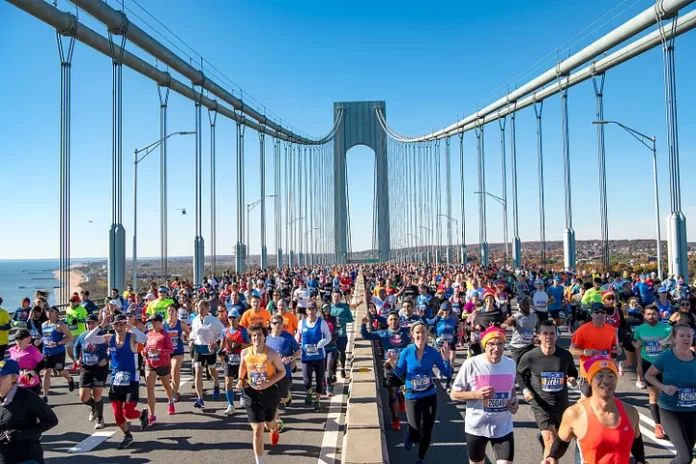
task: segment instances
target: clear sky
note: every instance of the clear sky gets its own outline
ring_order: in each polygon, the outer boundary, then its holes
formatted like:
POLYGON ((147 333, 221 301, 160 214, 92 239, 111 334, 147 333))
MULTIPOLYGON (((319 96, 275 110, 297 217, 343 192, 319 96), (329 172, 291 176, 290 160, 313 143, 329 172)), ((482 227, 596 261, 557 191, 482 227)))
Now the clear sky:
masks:
MULTIPOLYGON (((570 39, 617 5, 617 9, 570 42, 572 53, 655 3, 651 0, 519 1, 478 2, 462 1, 417 2, 356 0, 349 2, 224 1, 139 0, 140 4, 224 74, 276 114, 315 137, 330 131, 334 101, 385 100, 390 125, 401 134, 419 134, 451 123, 502 94, 506 85, 513 87, 552 67, 558 47, 565 55, 570 39)), ((59 250, 59 64, 54 30, 6 2, 0 2, 0 62, 5 65, 0 77, 0 258, 57 258, 59 250)), ((111 60, 78 42, 74 56, 72 76, 72 257, 106 257, 111 213, 111 60)), ((656 48, 606 74, 605 116, 658 137, 659 175, 664 238, 669 205, 662 56, 656 48)), ((610 238, 655 238, 650 152, 615 126, 606 128, 610 238)), ((571 157, 574 223, 577 240, 599 238, 597 154, 593 89, 588 81, 569 92, 571 157)), ((696 240, 696 186, 689 180, 694 173, 696 110, 696 31, 677 38, 676 51, 683 199, 690 241, 696 240)), ((124 225, 129 237, 132 230, 132 151, 159 138, 157 85, 124 67, 124 225)), ((192 255, 194 228, 193 137, 175 137, 169 142, 169 255, 192 255), (181 217, 175 209, 186 208, 190 214, 181 217)), ((552 97, 543 108, 548 240, 560 240, 564 222, 559 97, 552 97)), ((519 175, 520 233, 522 240, 538 240, 535 118, 531 107, 517 114, 519 175)), ((235 243, 234 124, 219 117, 217 135, 218 253, 231 254, 235 243)), ((371 150, 358 146, 347 154, 354 251, 371 247, 373 179, 369 176, 374 159, 371 150)), ((139 212, 139 256, 157 256, 159 252, 157 152, 140 165, 139 212)), ((477 242, 475 137, 465 134, 467 243, 477 242)), ((495 124, 486 128, 486 165, 488 191, 501 194, 499 129, 495 124)), ((175 94, 170 97, 169 131, 194 130, 194 104, 175 94)), ((246 163, 246 199, 258 199, 258 139, 247 130, 246 163)), ((204 238, 209 239, 209 129, 204 114, 204 238)), ((501 212, 498 203, 488 202, 488 241, 502 242, 501 212)), ((453 209, 458 216, 458 151, 453 150, 453 209)), ((258 209, 252 213, 251 253, 258 253, 258 209)), ((273 208, 268 207, 268 247, 274 251, 273 208)), ((131 0, 126 5, 158 30, 165 32, 131 0)), ((105 35, 105 27, 82 13, 79 20, 105 35)), ((267 189, 273 190, 270 148, 267 189)), ((130 15, 132 20, 154 35, 142 21, 130 15)), ((71 10, 69 3, 58 0, 58 8, 71 10)), ((132 52, 144 56, 136 46, 127 45, 132 52)))

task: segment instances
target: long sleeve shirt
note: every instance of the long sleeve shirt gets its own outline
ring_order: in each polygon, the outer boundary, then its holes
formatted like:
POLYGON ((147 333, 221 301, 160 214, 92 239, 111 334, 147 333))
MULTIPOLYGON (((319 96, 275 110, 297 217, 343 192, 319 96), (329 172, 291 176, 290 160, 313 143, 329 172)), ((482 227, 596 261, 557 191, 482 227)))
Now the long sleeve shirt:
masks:
POLYGON ((200 316, 195 318, 192 323, 189 339, 193 340, 195 345, 203 346, 222 339, 225 328, 218 318, 209 314, 202 320, 200 316))
POLYGON ((408 399, 417 399, 437 394, 433 380, 433 366, 436 366, 443 375, 448 378, 452 376, 452 368, 449 361, 443 360, 441 354, 433 347, 426 345, 422 359, 419 361, 416 354, 417 350, 416 345, 411 345, 402 351, 397 365, 394 370, 394 374, 401 378, 405 378, 405 385, 406 391, 404 396, 408 399))
POLYGON ((389 329, 379 330, 372 332, 368 332, 366 325, 361 325, 361 337, 367 340, 378 341, 383 345, 385 359, 393 356, 397 358, 401 351, 407 347, 411 342, 409 329, 404 328, 400 328, 396 331, 389 329))

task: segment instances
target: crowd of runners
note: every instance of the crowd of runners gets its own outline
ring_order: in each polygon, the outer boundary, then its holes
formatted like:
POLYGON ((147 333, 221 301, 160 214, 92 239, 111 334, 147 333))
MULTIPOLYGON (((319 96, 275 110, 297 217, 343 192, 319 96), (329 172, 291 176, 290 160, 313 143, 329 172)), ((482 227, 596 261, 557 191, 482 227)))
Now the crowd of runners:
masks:
POLYGON ((126 449, 134 440, 128 423, 135 420, 142 430, 157 426, 157 382, 161 383, 166 397, 166 414, 175 415, 182 396, 179 388, 184 359, 190 357, 195 394, 191 400, 195 409, 206 409, 206 401, 226 401, 225 415, 233 415, 238 407, 244 408, 253 431, 252 445, 257 464, 263 462, 265 430, 269 432, 271 446, 277 445, 284 425, 278 410, 291 405, 292 373, 301 368, 305 406, 321 413, 323 397, 331 397, 337 377, 346 378, 347 327, 354 321, 353 309, 364 301, 369 309, 360 323, 360 336, 375 341, 376 354, 383 359, 382 384, 388 390, 393 432, 399 432, 404 415, 408 425, 402 433, 406 451, 417 445, 417 464, 424 464, 437 414, 437 378, 455 402, 466 402, 464 427, 470 463, 484 463, 489 442, 499 464, 515 462, 514 416, 523 401, 530 405, 539 428, 540 462, 554 464, 567 452, 573 438, 577 463, 601 464, 645 463, 645 455, 637 409, 616 398, 618 379, 628 371, 636 371, 636 388, 646 389, 656 437, 669 440, 677 453, 671 463, 691 463, 696 437, 696 367, 693 349, 696 326, 696 294, 679 275, 660 280, 653 274, 583 275, 490 267, 410 264, 384 264, 271 271, 259 270, 249 274, 210 275, 199 285, 180 280, 152 283, 146 292, 112 289, 101 310, 86 291, 73 295, 64 314, 48 305, 45 293, 22 301, 12 316, 0 309, 0 349, 7 354, 0 364, 0 407, 10 411, 9 419, 0 413, 0 453, 7 462, 43 462, 39 436, 58 422, 50 407, 51 383, 63 376, 71 392, 77 388, 96 430, 113 420, 123 433, 120 449, 126 449), (357 276, 363 275, 367 298, 353 294, 357 276), (568 350, 556 345, 560 335, 567 330, 572 336, 568 350), (569 388, 578 388, 582 398, 573 405, 569 401, 569 388), (146 408, 139 408, 141 377, 146 391, 146 408), (111 405, 112 417, 104 418, 104 394, 111 405), (16 327, 13 346, 8 349, 10 326, 16 327), (457 352, 468 354, 465 361, 457 367, 457 352))

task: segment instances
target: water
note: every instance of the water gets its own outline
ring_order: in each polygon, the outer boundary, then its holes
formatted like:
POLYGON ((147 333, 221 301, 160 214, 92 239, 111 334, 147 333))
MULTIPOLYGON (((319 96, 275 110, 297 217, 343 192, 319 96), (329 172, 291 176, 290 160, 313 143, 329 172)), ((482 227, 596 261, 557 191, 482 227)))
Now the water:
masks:
POLYGON ((59 286, 59 282, 55 277, 53 272, 59 268, 59 260, 0 260, 0 297, 4 299, 3 308, 12 313, 17 308, 24 297, 29 297, 33 302, 35 289, 47 290, 49 294, 49 304, 55 304, 56 300, 55 287, 59 286))

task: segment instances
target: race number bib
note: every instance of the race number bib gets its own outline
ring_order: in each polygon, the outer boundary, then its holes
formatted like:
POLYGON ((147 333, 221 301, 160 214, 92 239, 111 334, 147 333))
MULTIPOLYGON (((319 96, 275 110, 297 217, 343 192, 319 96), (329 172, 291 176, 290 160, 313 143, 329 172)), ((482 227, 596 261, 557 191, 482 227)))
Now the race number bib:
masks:
POLYGON ((431 381, 431 377, 427 375, 417 375, 411 379, 411 390, 415 392, 420 392, 428 390, 431 386, 432 382, 431 381))
POLYGON ((393 364, 397 364, 395 363, 398 362, 400 355, 401 349, 389 349, 387 352, 387 358, 391 360, 393 364))
POLYGON ((267 375, 266 373, 250 373, 250 382, 252 385, 261 386, 268 380, 267 375))
POLYGON ((484 402, 484 411, 490 413, 497 413, 506 412, 508 409, 508 399, 509 393, 506 392, 502 393, 496 393, 495 398, 485 399, 484 402))
POLYGON ((564 381, 565 377, 562 372, 541 372, 541 385, 542 391, 547 392, 559 392, 563 390, 564 386, 564 381))
POLYGON ((524 330, 520 332, 520 333, 522 340, 526 342, 531 342, 533 341, 534 333, 532 330, 524 330))
POLYGON ((83 363, 88 366, 92 366, 97 365, 99 361, 99 357, 97 354, 91 353, 85 353, 83 356, 83 363))
POLYGON ((313 344, 307 344, 309 345, 304 345, 304 349, 306 354, 309 355, 313 355, 317 354, 319 350, 318 349, 317 345, 313 344))
POLYGON ((148 356, 147 356, 149 360, 154 361, 159 361, 160 357, 159 358, 159 354, 153 354, 149 352, 148 351, 148 356))
POLYGON ((692 408, 696 407, 696 388, 682 388, 678 390, 678 399, 677 406, 685 408, 692 408))
POLYGON ((442 334, 440 338, 445 342, 451 342, 453 339, 454 338, 453 334, 442 334))
POLYGON ((114 371, 114 376, 112 384, 115 386, 129 386, 131 383, 131 372, 114 371))
POLYGON ((241 358, 240 354, 229 354, 228 357, 227 361, 229 365, 239 365, 241 362, 241 358))
POLYGON ((644 343, 646 355, 655 356, 661 354, 663 350, 662 345, 659 340, 654 340, 656 341, 645 341, 644 343))

